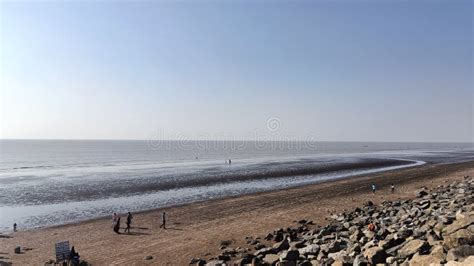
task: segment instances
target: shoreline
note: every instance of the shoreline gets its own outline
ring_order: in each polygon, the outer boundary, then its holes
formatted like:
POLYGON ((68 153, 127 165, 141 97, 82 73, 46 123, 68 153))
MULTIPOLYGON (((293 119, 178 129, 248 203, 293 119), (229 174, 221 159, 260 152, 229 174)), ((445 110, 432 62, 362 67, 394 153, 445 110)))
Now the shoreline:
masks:
MULTIPOLYGON (((253 195, 258 195, 262 193, 268 193, 314 185, 328 183, 348 179, 357 178, 370 175, 384 174, 403 169, 408 169, 425 165, 429 165, 433 163, 411 159, 391 158, 385 160, 392 161, 390 164, 376 168, 358 169, 356 173, 343 173, 337 174, 328 179, 324 179, 324 177, 320 180, 312 181, 310 180, 306 181, 304 180, 300 183, 292 184, 282 187, 276 187, 265 190, 253 191, 246 193, 234 195, 219 196, 212 198, 196 200, 180 203, 173 203, 155 208, 144 209, 139 211, 132 211, 137 214, 142 213, 147 213, 162 209, 180 207, 195 203, 204 203, 208 201, 223 200, 253 195), (395 165, 395 161, 402 162, 395 165)), ((34 231, 49 228, 53 228, 84 223, 103 219, 107 219, 111 216, 108 214, 89 218, 69 221, 62 223, 26 228, 22 229, 22 231, 34 231)), ((0 230, 0 234, 7 234, 11 232, 10 227, 6 230, 4 229, 0 230)), ((45 205, 50 207, 55 205, 54 202, 53 204, 45 205)), ((85 201, 83 202, 94 202, 95 200, 85 201)), ((123 200, 126 201, 128 197, 123 197, 123 200)), ((143 190, 144 195, 149 196, 143 190)), ((116 201, 121 198, 115 198, 116 201)), ((60 205, 69 203, 61 203, 60 205)), ((306 177, 306 174, 301 175, 306 177)), ((337 168, 342 170, 344 168, 337 168)), ((270 180, 274 177, 268 179, 270 180)))
MULTIPOLYGON (((213 201, 226 200, 234 198, 238 198, 248 196, 257 196, 261 194, 269 193, 288 190, 301 188, 304 187, 340 181, 347 179, 356 178, 367 176, 378 175, 406 169, 411 169, 415 167, 422 167, 428 165, 437 165, 428 162, 408 159, 397 159, 395 160, 411 162, 411 164, 406 164, 392 165, 379 168, 361 170, 361 173, 344 175, 341 177, 326 180, 316 181, 309 183, 298 184, 288 187, 278 188, 236 195, 227 196, 210 199, 206 199, 164 206, 156 208, 137 211, 133 212, 135 214, 145 214, 165 209, 184 207, 187 205, 196 203, 197 204, 213 201)), ((56 228, 66 226, 72 226, 95 221, 107 219, 110 219, 110 215, 104 215, 100 216, 81 220, 52 225, 41 226, 32 228, 25 228, 22 232, 34 231, 52 228, 56 228)), ((8 234, 8 231, 0 231, 0 236, 3 234, 8 234)), ((458 163, 450 163, 453 164, 460 164, 458 163)))
POLYGON ((119 264, 123 263, 140 264, 156 263, 163 265, 189 264, 191 257, 202 257, 209 252, 209 257, 219 251, 219 240, 233 239, 236 245, 246 246, 244 238, 247 234, 257 235, 279 227, 289 226, 296 219, 312 219, 317 224, 324 224, 324 218, 331 214, 349 207, 369 198, 376 202, 391 196, 403 198, 413 196, 411 192, 418 186, 443 183, 446 179, 459 178, 462 174, 473 175, 474 161, 461 163, 442 165, 427 164, 419 167, 401 169, 326 182, 283 189, 215 199, 144 211, 135 213, 135 219, 132 227, 133 235, 115 235, 110 228, 110 219, 106 217, 95 218, 80 222, 33 229, 6 235, 0 239, 1 252, 6 253, 9 261, 22 264, 43 263, 54 257, 54 242, 68 239, 81 254, 83 259, 94 264, 119 264), (387 190, 390 183, 394 182, 399 193, 395 195, 377 194, 374 200, 368 188, 372 182, 376 183, 382 193, 387 190), (166 211, 169 216, 170 230, 157 229, 161 211, 166 211), (17 245, 33 249, 21 254, 13 254, 13 248, 17 245), (150 262, 142 260, 145 255, 153 255, 156 259, 150 262), (169 254, 174 252, 186 255, 178 258, 169 254), (118 244, 112 252, 106 248, 118 244), (133 254, 128 253, 131 245, 133 254), (126 244, 131 240, 133 245, 126 244))

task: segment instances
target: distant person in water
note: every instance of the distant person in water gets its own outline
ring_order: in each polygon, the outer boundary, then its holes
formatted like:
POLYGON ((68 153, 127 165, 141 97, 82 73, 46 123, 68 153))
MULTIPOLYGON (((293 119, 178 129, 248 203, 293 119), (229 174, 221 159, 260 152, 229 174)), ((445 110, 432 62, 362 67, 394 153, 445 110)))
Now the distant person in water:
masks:
POLYGON ((371 187, 373 193, 375 194, 376 190, 376 188, 375 184, 372 184, 371 187))
POLYGON ((128 212, 126 224, 127 228, 126 226, 125 232, 129 231, 127 232, 130 233, 130 230, 133 217, 130 212, 128 212))
POLYGON ((120 219, 122 218, 118 217, 116 224, 115 224, 113 229, 115 233, 120 234, 119 230, 120 228, 120 219))
POLYGON ((13 225, 13 231, 16 232, 17 230, 17 225, 15 222, 13 225))
POLYGON ((391 185, 391 193, 394 193, 395 188, 393 182, 391 185))
POLYGON ((227 160, 229 161, 229 166, 231 163, 231 159, 227 160))
POLYGON ((160 228, 166 229, 166 214, 164 211, 162 214, 162 225, 161 223, 160 228))

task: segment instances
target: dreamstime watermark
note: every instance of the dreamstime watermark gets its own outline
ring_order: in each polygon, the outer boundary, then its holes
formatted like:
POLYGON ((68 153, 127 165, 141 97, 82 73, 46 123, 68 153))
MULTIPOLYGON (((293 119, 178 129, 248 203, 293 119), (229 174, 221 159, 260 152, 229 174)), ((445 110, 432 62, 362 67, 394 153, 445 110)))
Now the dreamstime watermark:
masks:
POLYGON ((267 123, 267 127, 270 132, 277 132, 281 127, 281 121, 280 119, 275 117, 272 117, 268 119, 266 125, 267 123))
POLYGON ((220 133, 218 134, 200 134, 193 138, 183 134, 167 132, 164 130, 158 130, 148 142, 150 148, 154 150, 179 151, 226 151, 230 152, 235 151, 253 150, 258 151, 272 150, 289 151, 313 151, 317 149, 316 141, 312 135, 303 138, 297 134, 286 133, 282 131, 282 121, 277 117, 271 117, 266 120, 266 130, 258 130, 256 129, 249 133, 247 138, 243 139, 239 139, 229 134, 220 133))

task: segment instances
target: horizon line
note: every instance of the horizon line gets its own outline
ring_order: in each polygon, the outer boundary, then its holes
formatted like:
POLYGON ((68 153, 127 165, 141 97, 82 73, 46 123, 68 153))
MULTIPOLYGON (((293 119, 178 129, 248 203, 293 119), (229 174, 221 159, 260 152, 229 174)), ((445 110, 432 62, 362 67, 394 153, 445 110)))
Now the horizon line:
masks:
POLYGON ((192 141, 197 142, 202 141, 229 142, 235 141, 236 142, 246 142, 244 141, 253 142, 263 141, 266 142, 336 142, 359 143, 424 143, 443 144, 441 143, 450 144, 474 144, 474 140, 470 141, 387 141, 373 140, 369 141, 365 140, 272 140, 264 139, 260 140, 242 139, 226 139, 222 140, 214 139, 164 139, 160 140, 152 139, 112 139, 90 138, 86 139, 74 138, 0 138, 1 141, 6 140, 18 140, 49 141, 192 141))

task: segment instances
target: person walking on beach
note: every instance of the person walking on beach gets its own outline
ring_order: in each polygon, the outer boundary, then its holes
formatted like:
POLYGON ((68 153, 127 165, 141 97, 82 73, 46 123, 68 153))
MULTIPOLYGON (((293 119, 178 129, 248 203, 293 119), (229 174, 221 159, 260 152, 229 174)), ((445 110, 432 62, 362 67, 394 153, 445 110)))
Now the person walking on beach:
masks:
POLYGON ((160 228, 166 229, 166 214, 164 211, 162 214, 162 225, 161 223, 160 228))
POLYGON ((15 222, 13 225, 13 231, 16 232, 17 230, 17 225, 15 222))
POLYGON ((376 190, 376 188, 375 184, 372 184, 371 186, 373 194, 375 194, 376 190))
POLYGON ((120 234, 119 230, 120 228, 120 217, 118 217, 117 221, 113 229, 115 233, 120 234))
POLYGON ((394 193, 395 188, 393 182, 391 185, 391 193, 394 193))
POLYGON ((112 226, 115 226, 116 223, 118 218, 117 214, 114 212, 112 216, 112 226))
POLYGON ((69 259, 71 263, 71 265, 76 266, 77 264, 78 266, 80 261, 79 258, 80 258, 79 253, 75 251, 75 247, 73 245, 72 247, 69 255, 69 259))
POLYGON ((128 212, 126 224, 127 228, 126 226, 125 232, 129 231, 127 232, 130 233, 130 230, 133 217, 130 212, 128 212))

